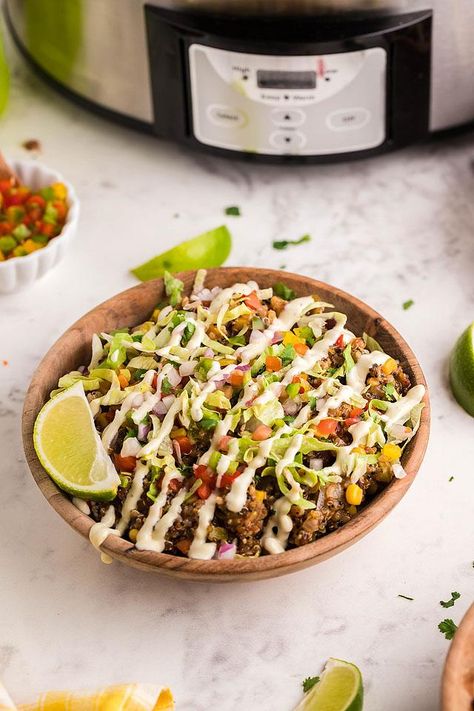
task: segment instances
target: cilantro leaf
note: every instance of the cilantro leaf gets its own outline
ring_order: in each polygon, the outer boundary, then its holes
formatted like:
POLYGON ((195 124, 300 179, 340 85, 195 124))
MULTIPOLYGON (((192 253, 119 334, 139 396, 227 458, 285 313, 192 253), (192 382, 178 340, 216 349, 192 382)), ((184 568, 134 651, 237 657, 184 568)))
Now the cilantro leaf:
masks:
POLYGON ((407 301, 403 302, 402 306, 403 308, 403 310, 407 310, 413 306, 415 302, 414 301, 413 299, 408 299, 407 301))
POLYGON ((241 216, 241 214, 240 207, 236 206, 230 206, 225 208, 225 213, 226 215, 235 216, 241 216))
POLYGON ((448 480, 450 482, 454 480, 454 476, 450 476, 448 480))
POLYGON ((443 635, 444 633, 446 640, 452 640, 457 630, 457 626, 452 619, 446 618, 438 624, 438 628, 443 635))
POLYGON ((440 605, 444 608, 449 608, 453 606, 454 606, 455 601, 461 597, 459 596, 461 596, 459 592, 451 592, 451 599, 447 601, 440 601, 440 605))
POLYGON ((311 241, 311 235, 307 234, 295 240, 277 240, 273 241, 273 248, 278 250, 282 250, 287 249, 288 246, 293 245, 299 245, 311 241))
POLYGON ((314 676, 316 677, 309 677, 305 679, 302 683, 304 693, 306 693, 309 691, 319 682, 320 678, 319 676, 314 676))
POLYGON ((289 301, 295 298, 296 294, 292 289, 287 286, 282 282, 278 282, 273 285, 273 291, 275 295, 285 300, 289 301))

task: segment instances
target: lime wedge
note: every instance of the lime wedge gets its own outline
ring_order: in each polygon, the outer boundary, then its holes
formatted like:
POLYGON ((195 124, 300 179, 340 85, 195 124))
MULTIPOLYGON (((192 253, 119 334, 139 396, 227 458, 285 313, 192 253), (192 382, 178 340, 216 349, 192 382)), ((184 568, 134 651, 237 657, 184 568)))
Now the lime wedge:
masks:
POLYGON ((361 673, 355 665, 341 660, 330 658, 327 663, 318 683, 308 692, 294 711, 362 711, 363 705, 363 686, 361 673))
POLYGON ((226 226, 222 226, 202 234, 190 240, 183 242, 175 247, 153 258, 130 271, 143 282, 163 276, 165 271, 173 272, 215 267, 221 266, 230 254, 232 243, 230 232, 226 226))
POLYGON ((105 450, 95 426, 91 411, 81 382, 78 382, 46 403, 41 410, 35 422, 33 437, 35 449, 42 466, 59 487, 74 496, 101 501, 108 501, 115 497, 120 480, 112 462, 105 450))
POLYGON ((470 415, 474 416, 474 322, 461 335, 455 345, 451 355, 450 364, 450 380, 452 392, 458 402, 470 415))

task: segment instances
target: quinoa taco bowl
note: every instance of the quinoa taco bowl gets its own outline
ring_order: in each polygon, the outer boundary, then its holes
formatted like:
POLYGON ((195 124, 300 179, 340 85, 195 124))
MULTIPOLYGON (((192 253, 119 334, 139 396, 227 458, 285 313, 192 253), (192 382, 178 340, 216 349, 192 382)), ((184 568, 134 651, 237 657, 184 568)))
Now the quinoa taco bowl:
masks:
POLYGON ((423 373, 407 344, 381 316, 357 299, 324 283, 284 272, 243 268, 222 268, 203 273, 189 272, 142 284, 118 295, 86 314, 55 343, 38 367, 27 394, 23 418, 24 445, 31 472, 50 503, 67 522, 109 556, 135 566, 185 578, 223 580, 264 578, 291 572, 327 558, 362 537, 396 505, 414 479, 426 449, 429 426, 429 405, 423 373), (49 473, 69 495, 57 486, 42 466, 33 445, 33 432, 39 411, 74 396, 88 411, 100 450, 107 458, 109 489, 67 488, 49 467, 49 473))

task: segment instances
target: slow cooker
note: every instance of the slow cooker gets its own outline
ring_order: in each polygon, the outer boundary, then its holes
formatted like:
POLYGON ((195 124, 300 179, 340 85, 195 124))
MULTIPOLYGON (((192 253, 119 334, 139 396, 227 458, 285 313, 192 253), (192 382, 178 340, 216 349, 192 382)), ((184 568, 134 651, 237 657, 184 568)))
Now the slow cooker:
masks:
POLYGON ((403 2, 376 0, 131 0, 6 0, 7 21, 20 48, 33 64, 60 89, 98 111, 165 138, 227 156, 244 156, 271 162, 312 162, 378 154, 425 138, 431 134, 474 122, 474 0, 415 0, 403 2))

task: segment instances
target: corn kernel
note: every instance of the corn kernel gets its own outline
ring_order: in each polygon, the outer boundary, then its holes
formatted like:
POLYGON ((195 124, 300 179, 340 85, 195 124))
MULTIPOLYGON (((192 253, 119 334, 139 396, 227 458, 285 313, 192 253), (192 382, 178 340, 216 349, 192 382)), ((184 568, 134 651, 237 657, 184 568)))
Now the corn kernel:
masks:
POLYGON ((184 437, 187 435, 186 430, 183 428, 178 428, 173 430, 172 430, 170 434, 170 438, 173 439, 184 437))
POLYGON ((382 366, 382 371, 385 375, 389 375, 395 371, 398 366, 398 365, 397 361, 392 358, 389 358, 382 366))
POLYGON ((288 331, 284 333, 283 340, 283 345, 286 345, 305 344, 305 339, 301 338, 296 335, 291 331, 288 331))
POLYGON ((257 490, 255 492, 255 499, 260 502, 263 502, 265 499, 267 495, 265 491, 257 490))
POLYGON ((41 245, 35 242, 31 239, 28 239, 24 241, 22 245, 25 250, 29 254, 41 248, 41 245))
POLYGON ((160 315, 161 309, 157 308, 155 308, 152 314, 152 319, 156 321, 160 315))
POLYGON ((359 445, 351 450, 351 453, 360 454, 365 454, 365 449, 359 445))
POLYGON ((235 360, 230 359, 226 358, 223 358, 223 359, 219 361, 221 366, 225 366, 236 363, 235 362, 235 360))
POLYGON ((395 462, 399 460, 402 452, 401 448, 397 445, 389 443, 386 443, 382 449, 382 456, 390 462, 395 462))
POLYGON ((131 378, 131 374, 129 369, 120 369, 119 371, 118 378, 121 388, 126 388, 129 384, 131 378))
POLYGON ((356 506, 360 505, 363 495, 363 489, 356 484, 350 484, 347 488, 345 494, 347 503, 351 505, 356 506))
POLYGON ((138 531, 137 529, 130 529, 129 534, 129 540, 132 542, 136 542, 138 531))
POLYGON ((52 188, 54 192, 54 197, 59 200, 64 200, 67 196, 67 190, 66 186, 62 183, 61 182, 57 182, 52 184, 52 188))

